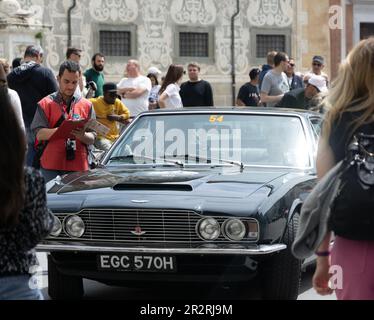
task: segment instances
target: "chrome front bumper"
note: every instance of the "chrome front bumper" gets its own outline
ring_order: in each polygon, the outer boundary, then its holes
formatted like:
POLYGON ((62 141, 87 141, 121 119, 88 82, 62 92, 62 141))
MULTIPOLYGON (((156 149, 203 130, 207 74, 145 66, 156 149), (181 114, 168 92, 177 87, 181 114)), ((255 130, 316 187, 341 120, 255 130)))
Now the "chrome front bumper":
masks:
POLYGON ((39 252, 87 252, 100 253, 104 252, 109 253, 124 253, 147 254, 163 254, 198 255, 240 255, 257 256, 266 255, 282 251, 288 247, 284 244, 260 245, 252 246, 226 245, 211 247, 213 246, 203 246, 196 248, 160 248, 142 247, 132 246, 134 247, 103 246, 67 244, 55 243, 56 244, 51 243, 49 244, 39 244, 36 249, 39 252))

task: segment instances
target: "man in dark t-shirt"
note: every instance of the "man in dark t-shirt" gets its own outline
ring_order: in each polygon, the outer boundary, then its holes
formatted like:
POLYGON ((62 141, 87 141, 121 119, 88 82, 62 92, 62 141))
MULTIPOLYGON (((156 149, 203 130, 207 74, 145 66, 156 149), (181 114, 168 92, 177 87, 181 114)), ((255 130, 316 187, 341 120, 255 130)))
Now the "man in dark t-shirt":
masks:
POLYGON ((180 94, 182 101, 184 107, 213 107, 214 105, 212 88, 209 82, 200 79, 199 76, 201 70, 199 65, 196 63, 190 63, 188 66, 188 74, 190 80, 182 84, 181 87, 180 94))
POLYGON ((255 68, 250 71, 249 75, 251 80, 250 82, 245 84, 240 88, 237 100, 237 106, 258 106, 260 103, 260 96, 258 88, 259 81, 260 69, 256 68, 255 68))

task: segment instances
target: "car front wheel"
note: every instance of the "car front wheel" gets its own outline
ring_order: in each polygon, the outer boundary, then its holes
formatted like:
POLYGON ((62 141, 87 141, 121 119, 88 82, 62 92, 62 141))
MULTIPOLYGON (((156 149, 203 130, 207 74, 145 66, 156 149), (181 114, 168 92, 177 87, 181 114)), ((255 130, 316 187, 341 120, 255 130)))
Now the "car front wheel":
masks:
POLYGON ((301 261, 294 257, 291 251, 291 246, 295 238, 299 223, 299 214, 296 213, 290 222, 289 222, 282 242, 287 245, 287 248, 268 260, 264 262, 263 271, 263 299, 280 300, 297 300, 300 286, 301 274, 301 261))
POLYGON ((51 256, 52 255, 48 255, 48 293, 50 297, 54 300, 78 300, 82 298, 84 293, 83 288, 83 281, 81 277, 70 276, 61 273, 58 269, 56 264, 51 256))

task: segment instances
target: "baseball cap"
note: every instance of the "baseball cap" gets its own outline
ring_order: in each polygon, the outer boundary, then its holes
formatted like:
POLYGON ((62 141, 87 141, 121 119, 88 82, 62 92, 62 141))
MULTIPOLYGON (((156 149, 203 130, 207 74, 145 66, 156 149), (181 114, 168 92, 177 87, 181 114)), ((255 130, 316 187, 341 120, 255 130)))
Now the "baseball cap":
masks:
POLYGON ((313 58, 313 62, 317 62, 321 64, 324 64, 324 58, 321 56, 314 56, 313 58))
POLYGON ((322 76, 316 75, 312 75, 308 82, 308 84, 312 85, 318 89, 320 93, 321 92, 324 93, 328 91, 328 89, 326 85, 326 79, 322 76))
POLYGON ((103 90, 104 94, 106 92, 117 92, 117 85, 114 83, 110 82, 103 84, 103 90))
POLYGON ((162 74, 162 72, 156 67, 150 67, 148 70, 148 74, 152 74, 158 76, 162 74))

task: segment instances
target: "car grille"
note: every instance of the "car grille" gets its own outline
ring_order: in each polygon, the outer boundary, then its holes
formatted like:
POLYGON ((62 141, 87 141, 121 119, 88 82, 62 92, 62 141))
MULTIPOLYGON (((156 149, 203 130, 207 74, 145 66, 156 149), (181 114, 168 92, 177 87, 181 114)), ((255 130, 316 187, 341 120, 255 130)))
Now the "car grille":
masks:
MULTIPOLYGON (((78 214, 83 220, 86 227, 86 231, 79 241, 95 241, 129 243, 151 243, 170 242, 187 244, 206 243, 196 234, 196 226, 199 220, 204 217, 195 212, 184 210, 174 210, 130 209, 120 209, 116 210, 102 209, 87 209, 82 211, 78 214)), ((56 239, 75 241, 78 239, 72 239, 64 232, 56 239)), ((59 218, 61 222, 71 214, 65 214, 55 213, 55 216, 59 218)), ((222 235, 215 242, 230 242, 222 235)), ((222 224, 228 217, 214 217, 222 224)), ((258 221, 250 218, 240 220, 244 221, 258 221)))

